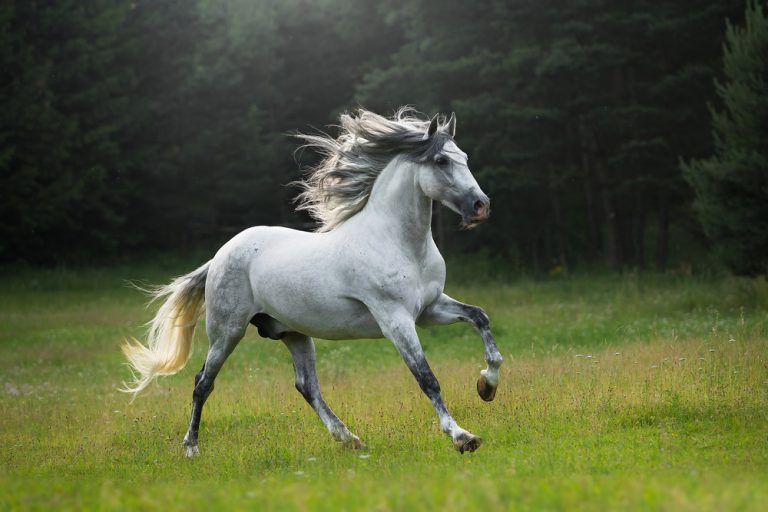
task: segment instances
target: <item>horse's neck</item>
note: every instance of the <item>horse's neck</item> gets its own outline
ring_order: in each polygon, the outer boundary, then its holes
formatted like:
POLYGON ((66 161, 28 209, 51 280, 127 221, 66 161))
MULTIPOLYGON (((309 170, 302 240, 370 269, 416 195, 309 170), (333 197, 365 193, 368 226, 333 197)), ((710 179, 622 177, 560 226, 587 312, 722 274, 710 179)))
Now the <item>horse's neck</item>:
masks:
POLYGON ((424 251, 431 236, 432 200, 425 196, 421 191, 416 182, 416 170, 412 164, 397 157, 386 167, 376 180, 365 208, 367 214, 375 216, 377 224, 386 226, 385 233, 380 233, 398 238, 404 249, 410 248, 418 253, 424 251))

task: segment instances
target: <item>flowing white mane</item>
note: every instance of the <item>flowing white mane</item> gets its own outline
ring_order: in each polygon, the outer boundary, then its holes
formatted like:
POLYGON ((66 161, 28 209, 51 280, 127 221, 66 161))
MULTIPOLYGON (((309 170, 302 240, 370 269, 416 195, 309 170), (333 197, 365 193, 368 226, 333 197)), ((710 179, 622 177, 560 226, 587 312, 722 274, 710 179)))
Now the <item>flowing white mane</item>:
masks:
POLYGON ((358 212, 365 206, 376 178, 394 157, 401 154, 416 161, 423 162, 430 160, 451 137, 446 129, 447 125, 445 119, 441 117, 440 126, 434 136, 425 139, 425 133, 430 123, 429 118, 422 118, 413 108, 401 107, 390 119, 363 109, 340 116, 340 134, 335 138, 324 134, 318 135, 300 134, 296 136, 306 142, 305 147, 313 149, 324 157, 317 166, 309 169, 307 177, 302 181, 296 182, 303 190, 297 198, 298 205, 297 210, 305 210, 320 223, 317 231, 330 231, 358 212))

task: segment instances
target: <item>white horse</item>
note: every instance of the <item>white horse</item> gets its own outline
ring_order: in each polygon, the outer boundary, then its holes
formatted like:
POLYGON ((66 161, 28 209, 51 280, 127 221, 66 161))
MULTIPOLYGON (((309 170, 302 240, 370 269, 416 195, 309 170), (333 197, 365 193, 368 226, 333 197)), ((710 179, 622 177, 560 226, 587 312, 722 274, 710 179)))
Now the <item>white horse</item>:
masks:
POLYGON ((189 457, 198 454, 198 433, 202 409, 222 365, 241 340, 249 323, 255 324, 261 336, 282 340, 293 356, 296 387, 337 441, 358 449, 364 445, 333 412, 322 397, 316 375, 313 336, 328 339, 389 338, 437 411, 441 428, 461 453, 476 450, 483 440, 458 426, 441 399, 439 383, 430 369, 417 336, 416 326, 468 322, 482 335, 487 365, 477 381, 477 392, 486 402, 494 399, 502 360, 490 330, 488 317, 479 307, 463 304, 443 293, 446 268, 431 234, 432 201, 439 201, 462 217, 464 227, 471 227, 489 217, 489 202, 467 167, 467 156, 454 144, 455 116, 422 120, 406 108, 390 119, 365 111, 341 116, 340 137, 298 135, 326 156, 303 183, 300 208, 308 210, 322 223, 317 233, 304 232, 278 227, 250 227, 226 243, 207 264, 155 291, 154 296, 167 298, 150 324, 147 346, 135 340, 122 347, 134 371, 134 381, 124 390, 135 394, 145 388, 155 376, 177 373, 189 359, 196 322, 205 305, 209 349, 204 366, 196 375, 191 420, 183 444, 189 457))

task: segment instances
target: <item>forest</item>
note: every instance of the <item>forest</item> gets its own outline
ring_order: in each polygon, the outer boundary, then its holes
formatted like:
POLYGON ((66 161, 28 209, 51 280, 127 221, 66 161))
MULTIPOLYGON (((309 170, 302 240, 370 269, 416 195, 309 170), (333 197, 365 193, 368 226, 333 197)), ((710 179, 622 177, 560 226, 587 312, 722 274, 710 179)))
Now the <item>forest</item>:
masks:
POLYGON ((457 142, 470 156, 470 168, 494 203, 489 223, 471 232, 460 231, 451 211, 436 209, 433 231, 440 247, 449 255, 478 251, 515 269, 549 272, 572 268, 636 269, 699 268, 721 261, 739 273, 766 272, 768 180, 767 31, 762 5, 749 2, 753 21, 745 24, 744 0, 475 0, 392 0, 381 2, 333 0, 167 0, 120 2, 109 0, 14 1, 0 5, 1 78, 0 142, 0 261, 38 265, 124 261, 160 253, 211 250, 248 225, 277 224, 312 230, 313 220, 293 209, 298 189, 290 185, 317 156, 298 149, 295 132, 333 131, 339 114, 361 106, 389 116, 400 105, 410 105, 427 115, 457 113, 457 142), (749 168, 742 183, 716 181, 730 150, 749 168), (738 211, 728 201, 747 206, 738 211))

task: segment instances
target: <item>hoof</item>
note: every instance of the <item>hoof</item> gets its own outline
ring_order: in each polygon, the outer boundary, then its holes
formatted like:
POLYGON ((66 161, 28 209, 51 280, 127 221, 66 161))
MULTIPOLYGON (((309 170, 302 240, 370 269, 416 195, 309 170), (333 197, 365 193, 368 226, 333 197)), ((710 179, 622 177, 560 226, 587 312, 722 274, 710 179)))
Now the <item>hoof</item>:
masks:
POLYGON ((458 438, 454 440, 454 447, 462 454, 465 452, 473 452, 479 448, 482 443, 482 439, 478 436, 469 433, 465 433, 458 438))
POLYGON ((492 401, 495 397, 497 387, 492 387, 488 384, 486 379, 484 375, 481 375, 477 381, 477 391, 482 400, 488 402, 492 401))
POLYGON ((352 438, 348 440, 343 442, 343 445, 348 448, 355 450, 364 450, 365 446, 362 442, 357 436, 353 436, 352 438))
POLYGON ((185 445, 185 453, 186 457, 191 458, 193 458, 200 455, 199 449, 197 445, 185 445))

